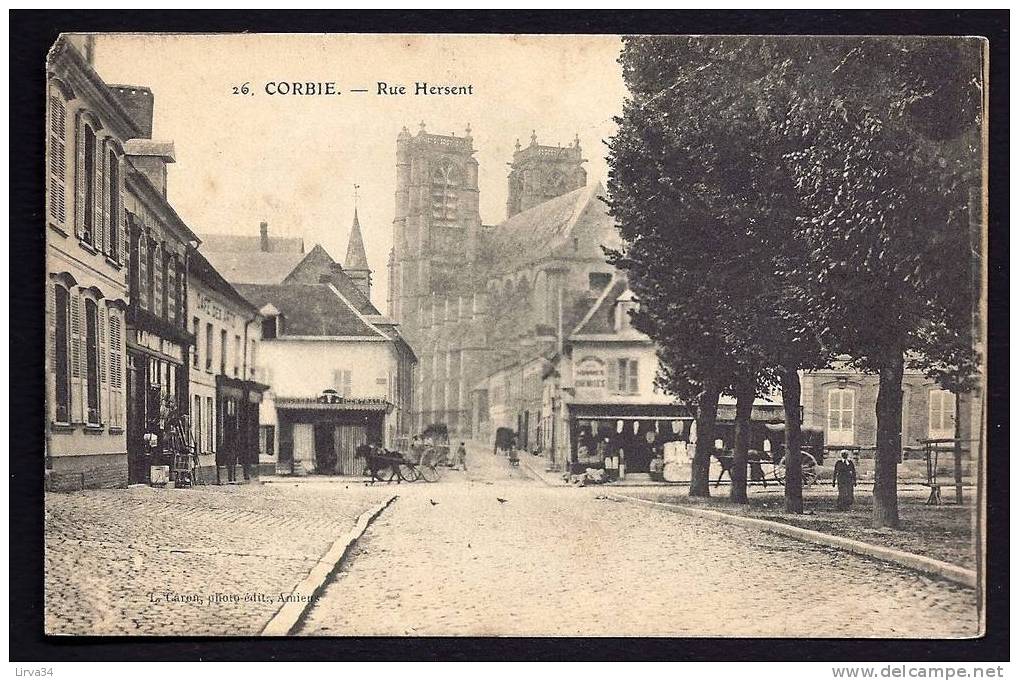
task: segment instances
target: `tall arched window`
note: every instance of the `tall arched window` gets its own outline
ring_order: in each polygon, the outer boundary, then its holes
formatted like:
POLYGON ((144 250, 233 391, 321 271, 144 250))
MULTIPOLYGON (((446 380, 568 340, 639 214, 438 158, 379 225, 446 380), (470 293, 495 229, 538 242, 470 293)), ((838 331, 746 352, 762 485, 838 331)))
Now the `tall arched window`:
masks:
POLYGON ((94 131, 91 125, 79 119, 80 126, 79 135, 80 140, 79 145, 76 179, 78 187, 77 194, 78 200, 75 207, 79 229, 79 237, 90 245, 96 242, 95 224, 96 190, 96 166, 95 162, 96 138, 94 131))
POLYGON ((97 425, 101 423, 100 406, 100 336, 98 307, 95 301, 91 299, 85 299, 85 316, 86 388, 87 424, 97 425))
POLYGON ((120 158, 115 149, 109 148, 107 156, 107 170, 106 177, 108 184, 109 205, 108 203, 107 223, 104 227, 107 231, 107 253, 112 260, 119 262, 121 257, 121 222, 123 218, 122 212, 120 158))
POLYGON ((448 161, 436 166, 432 174, 432 211, 433 219, 451 221, 456 220, 457 214, 458 191, 461 181, 460 172, 456 165, 448 161))
POLYGON ((54 405, 55 409, 54 420, 58 423, 70 423, 70 413, 71 391, 69 355, 70 336, 69 317, 69 295, 68 290, 64 285, 54 284, 53 289, 54 296, 53 367, 55 382, 54 405))
POLYGON ((49 217, 57 227, 66 228, 67 210, 66 204, 67 182, 67 110, 66 99, 57 86, 52 85, 48 99, 49 117, 49 217))

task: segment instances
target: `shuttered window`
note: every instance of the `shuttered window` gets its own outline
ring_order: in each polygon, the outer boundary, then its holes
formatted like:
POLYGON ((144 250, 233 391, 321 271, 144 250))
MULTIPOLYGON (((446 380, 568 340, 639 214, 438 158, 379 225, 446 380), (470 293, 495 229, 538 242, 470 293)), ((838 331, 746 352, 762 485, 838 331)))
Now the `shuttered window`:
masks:
POLYGON ((86 409, 87 423, 91 425, 97 425, 101 423, 100 402, 100 355, 98 307, 94 300, 88 299, 85 303, 85 332, 84 345, 85 355, 86 409))
POLYGON ((108 182, 108 190, 106 224, 107 239, 108 245, 106 251, 112 260, 119 262, 121 257, 122 249, 123 214, 121 196, 121 185, 120 158, 114 150, 110 149, 107 156, 107 169, 106 178, 108 182))
POLYGON ((110 425, 114 427, 123 427, 125 421, 124 380, 124 361, 123 328, 122 314, 118 309, 108 308, 109 333, 108 342, 110 403, 108 413, 110 425))
POLYGON ((69 296, 68 291, 65 287, 55 284, 52 288, 53 294, 53 346, 52 363, 55 381, 54 408, 54 420, 59 423, 70 423, 70 408, 71 392, 70 387, 69 344, 70 339, 69 328, 69 296))
POLYGON ((50 110, 49 151, 49 171, 50 175, 49 190, 49 217, 60 227, 65 227, 67 214, 66 199, 67 169, 67 145, 66 124, 67 113, 65 101, 58 93, 50 94, 49 103, 50 110))
POLYGON ((71 377, 70 394, 71 402, 70 417, 71 423, 83 423, 85 419, 83 377, 85 373, 84 362, 85 353, 84 348, 84 323, 83 302, 80 292, 76 291, 69 297, 70 305, 70 373, 71 377))
POLYGON ((352 378, 350 370, 342 369, 338 369, 333 371, 333 387, 341 397, 347 398, 351 396, 352 392, 352 378))
POLYGON ((76 200, 75 204, 76 224, 76 231, 79 239, 93 246, 97 240, 95 232, 96 204, 96 169, 95 165, 96 137, 91 126, 79 117, 78 122, 77 160, 76 169, 76 200))

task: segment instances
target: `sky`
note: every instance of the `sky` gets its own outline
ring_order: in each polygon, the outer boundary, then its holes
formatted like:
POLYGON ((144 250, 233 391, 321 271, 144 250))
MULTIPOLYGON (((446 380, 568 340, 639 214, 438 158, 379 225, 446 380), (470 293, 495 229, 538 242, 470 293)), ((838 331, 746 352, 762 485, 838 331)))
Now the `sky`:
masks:
POLYGON ((151 88, 155 101, 153 139, 175 142, 176 163, 169 168, 168 199, 196 233, 258 234, 259 221, 267 220, 272 236, 303 236, 307 249, 319 242, 339 262, 344 257, 354 210, 354 184, 359 185, 358 211, 370 266, 375 272, 372 297, 376 304, 385 304, 387 259, 391 247, 394 210, 396 136, 404 125, 415 135, 422 121, 431 133, 464 135, 469 123, 479 164, 481 219, 487 225, 505 220, 506 179, 515 141, 528 144, 533 129, 540 144, 569 144, 579 134, 590 182, 606 181, 605 141, 612 136, 625 95, 618 58, 621 40, 615 36, 415 35, 226 35, 116 34, 96 38, 95 68, 107 83, 143 85, 151 88), (377 96, 378 81, 405 85, 411 93, 417 80, 436 85, 473 85, 473 96, 377 96), (267 96, 266 82, 335 81, 340 96, 267 96), (234 95, 232 89, 247 83, 252 95, 234 95), (351 93, 356 88, 368 88, 370 93, 351 93))

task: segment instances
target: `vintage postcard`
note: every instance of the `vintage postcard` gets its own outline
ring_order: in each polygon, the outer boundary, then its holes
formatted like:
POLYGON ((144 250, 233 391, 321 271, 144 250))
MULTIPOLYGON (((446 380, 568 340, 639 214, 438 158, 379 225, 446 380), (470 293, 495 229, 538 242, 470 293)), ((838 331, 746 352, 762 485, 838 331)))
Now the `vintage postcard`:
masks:
POLYGON ((974 638, 984 633, 987 42, 980 38, 723 36, 67 33, 52 45, 46 68, 46 272, 45 631, 65 636, 530 636, 974 638))

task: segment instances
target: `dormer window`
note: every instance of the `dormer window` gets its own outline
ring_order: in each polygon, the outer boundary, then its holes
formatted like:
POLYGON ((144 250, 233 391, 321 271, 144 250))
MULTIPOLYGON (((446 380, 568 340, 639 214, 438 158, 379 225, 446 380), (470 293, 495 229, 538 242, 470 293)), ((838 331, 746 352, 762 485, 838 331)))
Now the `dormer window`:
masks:
POLYGON ((614 314, 614 329, 618 332, 625 330, 632 327, 631 320, 631 313, 636 311, 640 307, 633 293, 628 289, 616 299, 614 314))
POLYGON ((282 315, 276 314, 264 319, 262 323, 262 339, 276 339, 282 334, 282 315))

